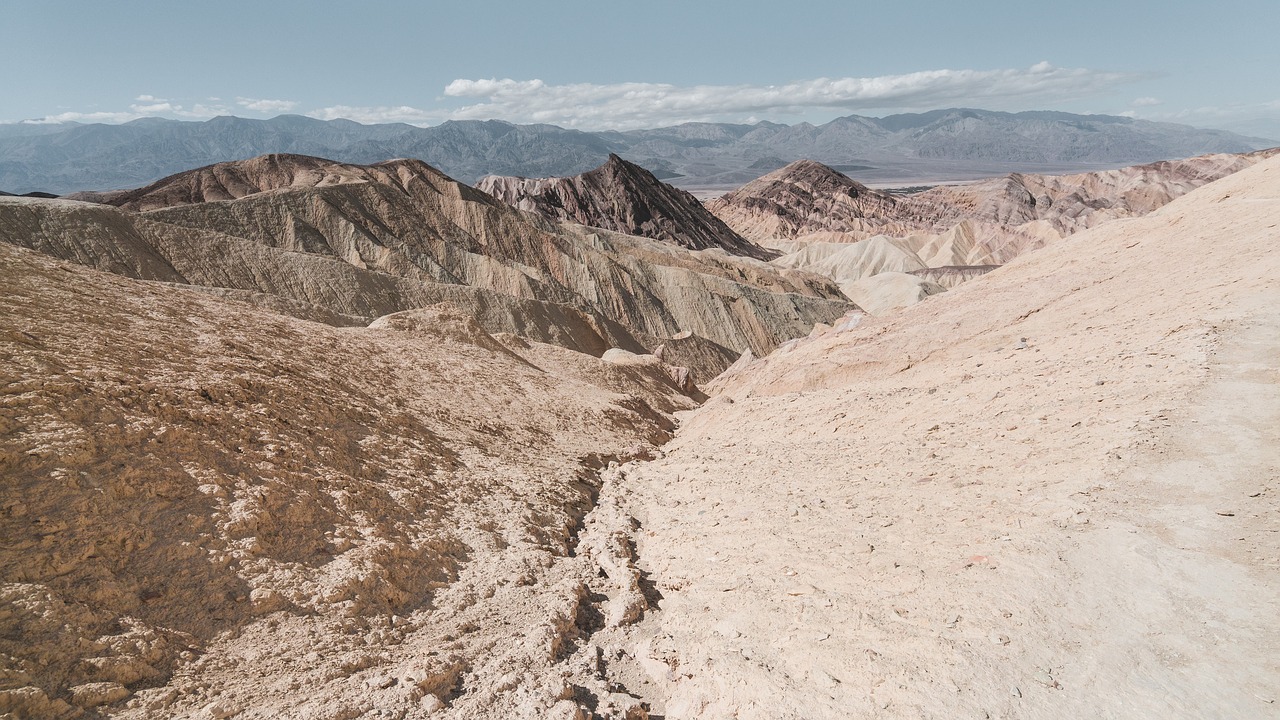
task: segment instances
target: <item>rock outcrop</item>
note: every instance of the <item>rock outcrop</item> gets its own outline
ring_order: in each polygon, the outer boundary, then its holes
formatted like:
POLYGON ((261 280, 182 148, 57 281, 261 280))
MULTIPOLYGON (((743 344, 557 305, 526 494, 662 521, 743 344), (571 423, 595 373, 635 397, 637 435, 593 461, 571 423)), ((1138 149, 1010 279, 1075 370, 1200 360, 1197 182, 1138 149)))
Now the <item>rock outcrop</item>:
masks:
POLYGON ((662 182, 648 170, 610 154, 609 160, 599 168, 575 177, 533 179, 516 177, 488 176, 482 179, 476 187, 511 205, 559 221, 565 221, 669 242, 693 250, 718 248, 732 254, 767 259, 776 255, 740 237, 692 195, 662 182))

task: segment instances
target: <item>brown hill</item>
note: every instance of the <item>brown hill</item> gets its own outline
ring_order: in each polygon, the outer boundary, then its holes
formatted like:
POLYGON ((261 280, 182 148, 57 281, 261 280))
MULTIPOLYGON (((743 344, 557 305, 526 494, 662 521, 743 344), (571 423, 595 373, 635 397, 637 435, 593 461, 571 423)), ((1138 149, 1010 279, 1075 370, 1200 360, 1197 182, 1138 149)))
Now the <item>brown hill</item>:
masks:
POLYGON ((531 179, 515 177, 487 176, 478 183, 478 188, 511 205, 559 221, 566 221, 669 242, 694 250, 718 248, 732 254, 768 259, 776 255, 742 238, 709 211, 692 195, 662 182, 642 167, 610 154, 609 160, 599 168, 575 177, 531 179))
POLYGON ((109 204, 130 210, 143 211, 186 204, 236 199, 257 193, 288 188, 303 188, 351 182, 367 182, 372 179, 366 167, 301 155, 280 153, 264 155, 246 160, 221 163, 174 174, 141 188, 104 192, 85 192, 68 195, 68 199, 109 204))
POLYGON ((1219 154, 1153 163, 1115 170, 1060 176, 1019 174, 967 184, 940 186, 913 195, 897 196, 872 190, 828 167, 812 161, 799 161, 708 203, 708 208, 743 236, 757 242, 773 239, 790 240, 815 233, 848 233, 853 241, 877 234, 901 237, 914 233, 946 233, 961 221, 969 221, 977 232, 979 241, 1005 262, 1027 248, 1042 246, 1045 238, 1066 235, 1111 219, 1143 215, 1194 189, 1280 153, 1280 148, 1241 154, 1219 154))
POLYGON ((811 160, 799 160, 764 176, 707 203, 707 208, 741 236, 757 242, 772 239, 792 239, 798 236, 821 231, 875 233, 873 229, 880 228, 899 217, 899 197, 872 190, 829 167, 811 160))
MULTIPOLYGON (((708 207, 745 236, 786 253, 773 262, 781 266, 816 273, 845 285, 881 270, 901 271, 940 281, 948 287, 1075 232, 1114 219, 1141 216, 1198 187, 1280 153, 1280 148, 1239 155, 1210 155, 1101 172, 1061 176, 1018 174, 964 185, 942 186, 901 197, 870 190, 826 167, 810 161, 796 163, 710 203, 708 207), (861 247, 868 244, 889 247, 901 258, 887 265, 861 247), (953 268, 950 272, 928 274, 928 268, 953 268)), ((880 313, 901 306, 902 301, 927 297, 928 292, 909 292, 900 280, 886 296, 878 297, 865 283, 849 298, 880 313)))
MULTIPOLYGON (((22 718, 213 716, 327 718, 385 711, 400 717, 424 717, 443 704, 465 717, 543 716, 566 709, 562 659, 598 627, 588 618, 637 603, 636 585, 618 576, 619 560, 602 553, 612 533, 630 530, 619 518, 591 516, 606 461, 651 453, 673 428, 672 412, 694 406, 656 362, 617 364, 551 345, 486 334, 467 314, 447 304, 390 315, 367 327, 339 328, 280 315, 179 284, 148 282, 102 273, 0 242, 0 383, 5 395, 0 415, 0 715, 22 718), (513 666, 530 676, 504 681, 513 666)), ((609 687, 587 676, 573 681, 607 699, 609 687)))
POLYGON ((809 274, 780 270, 752 258, 695 253, 660 242, 589 229, 556 226, 515 210, 416 161, 402 160, 370 166, 324 165, 300 156, 275 156, 175 176, 146 192, 134 192, 126 202, 153 209, 142 213, 65 201, 6 201, 0 207, 0 239, 122 274, 273 296, 311 319, 334 314, 363 324, 381 315, 447 300, 477 309, 476 317, 491 332, 508 332, 601 355, 609 346, 652 351, 672 336, 688 331, 710 345, 700 358, 721 358, 694 371, 700 381, 714 376, 744 348, 765 353, 783 339, 805 335, 815 322, 829 322, 850 308, 834 286, 809 274), (209 178, 221 178, 216 187, 240 198, 208 202, 201 199, 214 184, 209 178))
MULTIPOLYGON (((763 287, 825 288, 759 262, 610 233, 554 228, 407 164, 368 171, 404 178, 285 189, 143 213, 64 201, 0 200, 0 581, 0 715, 47 718, 584 718, 1269 717, 1280 667, 1280 506, 1272 479, 1280 462, 1280 385, 1277 381, 1280 157, 1196 191, 1143 218, 1088 229, 892 317, 848 315, 755 361, 746 354, 700 410, 658 357, 613 346, 598 357, 527 338, 590 328, 645 337, 620 321, 690 312, 654 302, 631 314, 608 306, 624 301, 719 302, 742 335, 777 333, 786 295, 763 287), (368 321, 337 310, 409 303, 446 290, 456 296, 368 321), (518 334, 485 330, 520 320, 537 325, 518 334)), ((662 340, 662 358, 699 358, 710 347, 684 331, 662 340)), ((923 291, 906 273, 889 281, 923 291)))

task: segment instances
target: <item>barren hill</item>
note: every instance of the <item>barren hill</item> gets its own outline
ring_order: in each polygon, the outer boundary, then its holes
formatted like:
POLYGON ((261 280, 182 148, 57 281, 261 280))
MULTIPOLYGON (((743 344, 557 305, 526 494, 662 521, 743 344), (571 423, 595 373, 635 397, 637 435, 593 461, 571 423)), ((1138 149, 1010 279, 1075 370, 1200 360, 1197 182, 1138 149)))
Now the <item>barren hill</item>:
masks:
MULTIPOLYGON (((0 713, 19 718, 455 719, 834 718, 1280 717, 1280 380, 1274 359, 1280 354, 1280 156, 1262 160, 1144 215, 1081 230, 899 313, 873 318, 836 299, 832 283, 750 258, 545 220, 510 207, 415 160, 356 167, 280 156, 191 174, 130 197, 148 212, 67 200, 0 198, 0 702, 0 713), (700 395, 675 366, 722 368, 739 341, 748 351, 700 395)), ((793 249, 841 271, 879 265, 871 298, 924 293, 928 281, 978 270, 925 264, 976 253, 968 229, 793 249)))
POLYGON ((745 240, 730 229, 690 194, 661 182, 651 172, 611 154, 606 164, 587 173, 573 177, 536 179, 495 176, 484 177, 476 187, 511 205, 560 221, 566 221, 666 241, 691 249, 719 248, 729 253, 767 259, 775 254, 745 240))
POLYGON ((781 340, 806 334, 814 323, 834 320, 850 307, 833 285, 813 275, 779 269, 754 259, 718 253, 696 253, 664 243, 598 230, 558 226, 512 208, 417 161, 401 160, 370 166, 352 166, 298 156, 275 156, 183 173, 153 186, 100 199, 148 210, 141 213, 70 201, 6 201, 0 207, 0 238, 114 272, 269 296, 277 306, 310 319, 332 314, 363 323, 385 314, 447 300, 472 307, 488 331, 513 333, 601 355, 610 346, 649 352, 687 331, 706 346, 692 354, 703 364, 693 369, 700 380, 714 376, 744 349, 765 353, 781 340))
POLYGON ((768 174, 708 203, 708 209, 743 237, 757 241, 772 239, 792 239, 800 235, 821 231, 869 231, 897 218, 898 197, 872 190, 825 165, 809 160, 801 160, 768 174))
MULTIPOLYGON (((644 602, 635 582, 618 573, 627 561, 608 555, 617 517, 582 526, 601 488, 600 469, 613 459, 646 455, 670 433, 672 411, 694 406, 656 363, 606 361, 551 345, 488 335, 460 310, 447 304, 383 317, 369 327, 342 328, 290 318, 180 285, 145 282, 92 270, 0 243, 0 387, 0 476, 4 481, 0 533, 0 714, 18 718, 123 717, 351 718, 372 712, 423 718, 442 706, 463 717, 544 716, 577 708, 559 668, 597 616, 644 602)), ((607 699, 608 689, 584 677, 576 682, 607 699)))
POLYGON ((901 236, 913 233, 944 233, 966 219, 979 231, 981 242, 997 249, 1019 233, 1029 239, 1050 230, 1062 236, 1110 219, 1143 215, 1196 188, 1280 153, 1280 147, 1251 153, 1207 155, 1099 172, 1054 176, 1015 173, 1007 176, 968 184, 938 186, 914 195, 896 196, 867 188, 829 167, 810 161, 798 161, 708 203, 708 208, 740 234, 757 242, 773 239, 795 239, 816 233, 850 232, 855 240, 878 234, 901 236))
POLYGON ((1198 187, 1280 153, 1280 148, 1239 155, 1210 155, 1101 172, 1062 176, 1014 175, 963 185, 939 186, 917 194, 897 196, 868 189, 828 167, 812 162, 795 163, 709 203, 709 208, 746 237, 784 252, 775 265, 818 273, 843 285, 847 296, 868 309, 872 304, 882 311, 901 306, 901 300, 920 299, 937 292, 929 276, 949 287, 1071 233, 1114 219, 1141 216, 1198 187), (919 279, 863 284, 855 289, 849 284, 884 270, 912 273, 919 279), (878 297, 872 287, 880 287, 889 294, 878 297), (886 264, 884 251, 897 259, 886 264))

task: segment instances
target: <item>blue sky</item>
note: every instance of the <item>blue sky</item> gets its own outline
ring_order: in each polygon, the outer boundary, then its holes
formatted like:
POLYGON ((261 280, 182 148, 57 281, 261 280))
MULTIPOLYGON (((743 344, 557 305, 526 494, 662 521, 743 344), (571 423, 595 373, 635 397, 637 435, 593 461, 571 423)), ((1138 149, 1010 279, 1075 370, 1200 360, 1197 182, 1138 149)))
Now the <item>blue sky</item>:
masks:
POLYGON ((331 2, 324 0, 173 2, 44 0, 4 3, 0 21, 0 59, 7 70, 0 99, 0 122, 40 119, 119 122, 143 116, 200 119, 222 114, 264 118, 287 112, 319 117, 435 124, 451 118, 492 118, 594 129, 667 125, 689 120, 819 122, 850 113, 877 115, 959 106, 1007 110, 1045 109, 1131 115, 1280 137, 1280 41, 1280 4, 1277 0, 1008 2, 997 0, 838 2, 799 0, 772 3, 652 0, 644 3, 567 0, 541 2, 331 2))

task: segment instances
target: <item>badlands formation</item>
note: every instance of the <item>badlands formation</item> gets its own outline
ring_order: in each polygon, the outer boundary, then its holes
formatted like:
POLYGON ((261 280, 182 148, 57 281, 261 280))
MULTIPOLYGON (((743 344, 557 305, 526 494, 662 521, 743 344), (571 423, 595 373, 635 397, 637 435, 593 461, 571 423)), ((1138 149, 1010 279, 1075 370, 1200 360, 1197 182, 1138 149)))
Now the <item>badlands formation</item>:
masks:
POLYGON ((801 163, 708 206, 725 225, 618 162, 568 182, 494 180, 506 203, 409 159, 360 166, 281 154, 181 173, 143 189, 64 200, 0 198, 0 589, 0 713, 17 718, 887 718, 1280 717, 1280 378, 1274 360, 1280 350, 1280 157, 1230 156, 1065 179, 1021 177, 903 197, 869 190, 816 163, 801 163), (824 246, 860 249, 854 264, 824 246))
POLYGON ((1244 154, 1209 155, 1100 172, 1058 176, 1020 174, 962 185, 940 186, 904 196, 871 189, 826 166, 810 161, 798 161, 709 203, 709 209, 742 236, 785 253, 774 265, 816 273, 837 282, 846 296, 873 315, 912 304, 1004 264, 1023 253, 1102 222, 1144 215, 1200 186, 1280 153, 1280 148, 1244 154))

